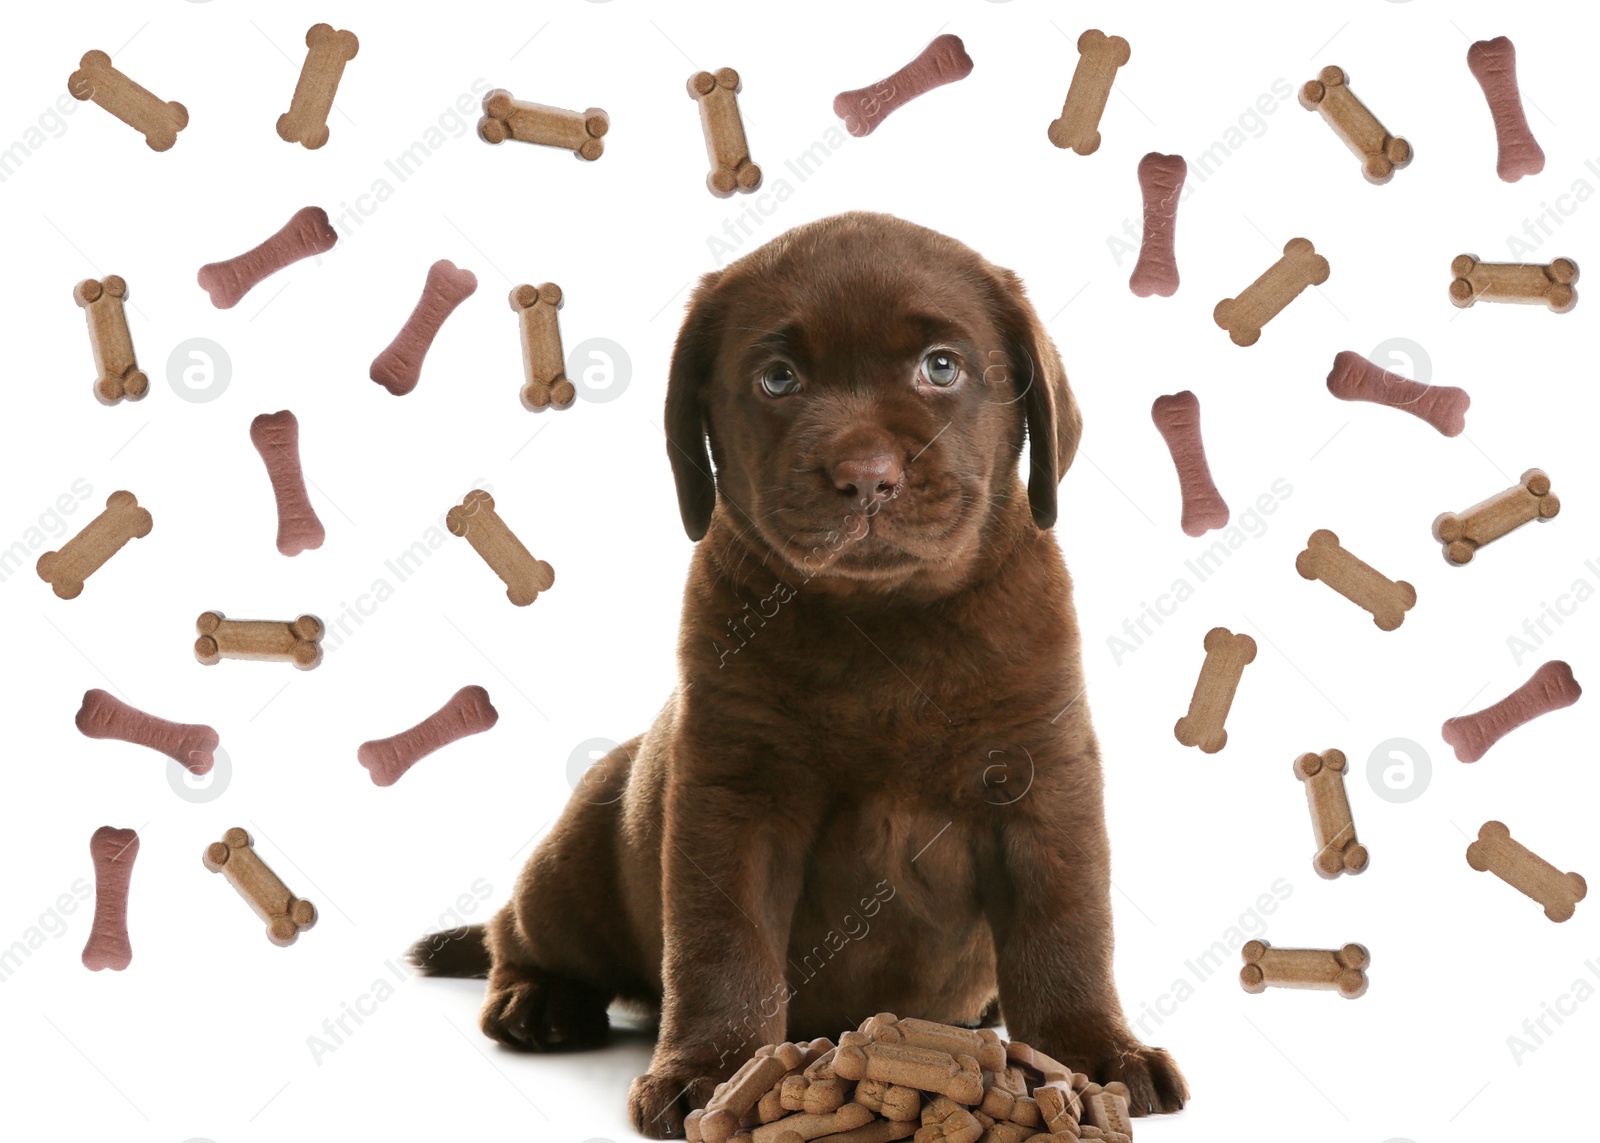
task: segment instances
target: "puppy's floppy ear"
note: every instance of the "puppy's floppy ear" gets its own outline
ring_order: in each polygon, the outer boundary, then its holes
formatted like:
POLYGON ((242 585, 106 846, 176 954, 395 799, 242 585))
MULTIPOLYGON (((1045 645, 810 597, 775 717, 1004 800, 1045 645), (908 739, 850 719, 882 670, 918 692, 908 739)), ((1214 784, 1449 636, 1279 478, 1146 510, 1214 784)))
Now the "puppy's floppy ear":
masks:
POLYGON ((1025 416, 1030 460, 1028 486, 1030 509, 1038 527, 1046 530, 1055 524, 1057 513, 1057 487, 1077 451, 1082 426, 1081 415, 1056 349, 1018 279, 1010 270, 994 268, 998 288, 996 301, 998 326, 1004 336, 1011 377, 1019 393, 1025 416))
POLYGON ((704 389, 712 375, 721 334, 722 307, 715 289, 722 273, 705 274, 691 296, 687 314, 676 341, 669 372, 664 419, 669 459, 673 472, 683 525, 690 540, 699 541, 708 529, 716 499, 712 462, 707 443, 708 425, 703 401, 704 389))

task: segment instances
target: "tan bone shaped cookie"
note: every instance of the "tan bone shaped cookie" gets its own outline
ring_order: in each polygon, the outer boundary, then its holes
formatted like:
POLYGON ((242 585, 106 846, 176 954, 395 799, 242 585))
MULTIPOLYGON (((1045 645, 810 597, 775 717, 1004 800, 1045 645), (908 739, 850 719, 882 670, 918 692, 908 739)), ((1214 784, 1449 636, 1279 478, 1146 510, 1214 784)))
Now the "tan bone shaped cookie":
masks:
POLYGON ((1109 36, 1097 29, 1088 29, 1080 35, 1076 45, 1080 54, 1060 116, 1049 125, 1046 134, 1053 145, 1086 156, 1096 152, 1101 142, 1099 124, 1118 70, 1132 57, 1129 42, 1120 36, 1109 36))
POLYGON ((1586 897, 1586 879, 1574 872, 1564 873, 1514 839, 1503 823, 1493 820, 1483 823, 1476 841, 1470 844, 1466 852, 1467 863, 1477 872, 1492 871, 1496 876, 1543 906, 1545 914, 1551 921, 1559 923, 1571 919, 1577 904, 1586 897))
POLYGON ((291 143, 299 142, 307 149, 319 149, 328 141, 329 133, 327 121, 346 64, 358 54, 359 39, 348 30, 336 30, 329 24, 317 23, 306 32, 305 40, 308 50, 289 110, 278 119, 276 129, 280 138, 291 143))
POLYGON ((1391 580, 1343 548, 1336 533, 1320 528, 1309 537, 1307 547, 1296 558, 1296 570, 1306 580, 1320 580, 1344 597, 1370 613, 1380 630, 1391 631, 1399 627, 1418 599, 1414 587, 1408 582, 1391 580))
POLYGON ((909 1044, 876 1042, 860 1032, 850 1032, 842 1036, 833 1064, 836 1074, 848 1080, 876 1079, 926 1092, 945 1095, 963 1104, 975 1105, 981 1102, 983 1095, 982 1073, 975 1058, 966 1054, 955 1055, 936 1049, 916 1047, 909 1044))
POLYGON ((550 405, 559 410, 569 408, 576 397, 576 388, 566 376, 558 314, 564 303, 563 291, 554 283, 547 282, 537 286, 526 284, 515 286, 508 297, 510 308, 518 316, 525 380, 520 396, 523 406, 530 411, 540 412, 550 405))
POLYGON ((767 1092, 804 1059, 804 1049, 792 1043, 762 1046, 723 1084, 718 1087, 704 1109, 704 1113, 697 1122, 697 1128, 705 1143, 727 1143, 739 1129, 740 1122, 767 1092))
POLYGON ((742 84, 738 72, 731 68, 722 68, 716 72, 698 71, 687 82, 688 94, 697 102, 711 168, 705 182, 713 195, 724 199, 737 191, 748 193, 760 188, 762 180, 762 169, 752 162, 737 99, 742 84))
POLYGON ((1463 565, 1471 561, 1477 549, 1500 538, 1530 521, 1544 522, 1555 517, 1560 511, 1560 499, 1552 493, 1550 477, 1539 468, 1525 470, 1517 484, 1459 513, 1445 512, 1436 517, 1432 526, 1433 537, 1442 544, 1445 560, 1456 565, 1463 565))
POLYGON ((1345 872, 1357 874, 1365 870, 1369 862, 1368 850, 1358 842, 1345 786, 1348 763, 1342 751, 1331 749, 1320 753, 1305 753, 1294 762, 1294 774, 1305 786, 1314 833, 1319 847, 1312 864, 1320 876, 1331 879, 1345 872))
POLYGON ((1363 162, 1363 173, 1368 182, 1379 185, 1389 182, 1395 170, 1407 166, 1413 157, 1411 147, 1405 139, 1391 136, 1374 115, 1350 89, 1346 74, 1337 65, 1322 68, 1317 79, 1304 83, 1299 94, 1299 103, 1308 110, 1317 110, 1333 130, 1363 162))
POLYGON ((603 136, 609 131, 609 117, 604 110, 592 107, 581 113, 540 104, 516 100, 508 90, 496 89, 485 95, 482 104, 484 114, 478 124, 478 134, 486 143, 497 144, 510 140, 567 149, 583 161, 597 160, 604 152, 603 136))
POLYGON ((1257 649, 1255 641, 1248 635, 1234 633, 1223 627, 1215 627, 1208 632, 1204 640, 1206 655, 1186 715, 1177 721, 1173 731, 1179 742, 1187 746, 1196 746, 1204 753, 1217 753, 1227 744, 1225 722, 1245 666, 1254 660, 1257 649))
POLYGON ((220 842, 210 843, 203 855, 203 864, 210 872, 221 872, 267 925, 267 937, 273 944, 283 947, 293 944, 300 933, 314 926, 317 919, 316 909, 309 901, 295 897, 254 851, 250 835, 242 828, 234 827, 227 830, 220 842))
POLYGON ((1451 302, 1458 308, 1469 308, 1478 300, 1527 304, 1545 304, 1553 313, 1562 314, 1572 311, 1578 301, 1574 285, 1579 277, 1579 267, 1569 258, 1558 258, 1547 264, 1480 262, 1474 254, 1460 254, 1452 261, 1451 270, 1453 277, 1449 290, 1451 302))
POLYGON ((149 535, 153 527, 153 518, 147 510, 138 505, 136 497, 129 491, 117 490, 108 497, 105 510, 58 550, 43 553, 35 565, 40 578, 51 585, 56 595, 63 599, 73 599, 81 593, 88 578, 131 540, 149 535))
POLYGON ((1330 267, 1326 258, 1316 252, 1312 243, 1303 237, 1295 237, 1285 244, 1282 257, 1236 297, 1223 299, 1213 310, 1215 324, 1229 332, 1231 340, 1238 346, 1249 346, 1258 342, 1263 326, 1284 309, 1309 286, 1322 285, 1330 276, 1330 267))
POLYGON ((1337 950, 1275 948, 1265 941, 1251 939, 1241 950, 1244 962, 1240 975, 1241 985, 1247 993, 1259 994, 1269 986, 1337 991, 1347 999, 1356 999, 1366 992, 1368 981, 1365 971, 1371 956, 1363 945, 1350 943, 1337 950))
POLYGON ((79 101, 91 100, 118 119, 141 133, 151 149, 161 153, 174 145, 178 133, 188 125, 188 112, 182 103, 163 101, 114 67, 110 57, 105 51, 91 50, 81 58, 79 68, 68 77, 68 92, 79 101))
POLYGON ((145 397, 149 387, 148 375, 138 367, 124 308, 127 285, 122 277, 111 275, 102 280, 86 279, 74 287, 74 300, 85 312, 93 357, 98 374, 93 389, 96 399, 104 405, 113 405, 123 400, 136 401, 145 397))
POLYGON ((449 509, 445 523, 452 535, 465 537, 483 559, 507 586, 507 596, 515 606, 528 606, 553 585, 553 568, 546 561, 535 559, 495 511, 495 503, 491 494, 476 488, 467 494, 460 505, 449 509))
POLYGON ((304 614, 291 621, 228 619, 219 611, 206 611, 196 621, 198 637, 193 647, 197 660, 204 665, 215 665, 224 658, 261 661, 290 662, 300 670, 311 670, 321 663, 323 655, 321 643, 326 628, 316 615, 304 614))
POLYGON ((991 1028, 969 1029, 915 1018, 899 1019, 892 1013, 880 1013, 863 1022, 860 1031, 876 1042, 901 1043, 944 1051, 953 1055, 966 1054, 975 1058, 982 1069, 993 1072, 1001 1071, 1006 1065, 1005 1045, 991 1028))

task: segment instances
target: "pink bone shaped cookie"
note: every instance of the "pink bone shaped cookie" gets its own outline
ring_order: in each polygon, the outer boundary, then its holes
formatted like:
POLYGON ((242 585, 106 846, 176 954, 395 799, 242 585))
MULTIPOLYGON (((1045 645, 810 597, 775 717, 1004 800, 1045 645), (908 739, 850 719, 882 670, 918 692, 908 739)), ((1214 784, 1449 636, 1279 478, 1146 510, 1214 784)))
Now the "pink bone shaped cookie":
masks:
POLYGON ((92 689, 85 692, 75 723, 80 732, 91 738, 120 740, 158 751, 182 765, 195 775, 204 775, 213 768, 215 751, 219 743, 218 733, 208 725, 179 724, 146 713, 122 702, 104 690, 92 689))

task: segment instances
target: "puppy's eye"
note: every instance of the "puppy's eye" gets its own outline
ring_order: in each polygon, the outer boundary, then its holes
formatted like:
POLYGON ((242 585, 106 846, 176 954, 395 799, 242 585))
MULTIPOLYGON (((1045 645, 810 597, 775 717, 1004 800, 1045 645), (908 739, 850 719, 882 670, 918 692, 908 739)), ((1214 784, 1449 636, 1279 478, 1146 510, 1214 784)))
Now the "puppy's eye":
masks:
POLYGON ((920 370, 921 378, 936 387, 948 388, 956 384, 962 376, 961 363, 954 353, 942 350, 935 350, 925 357, 920 370))
POLYGON ((774 397, 782 397, 790 395, 797 391, 800 386, 800 380, 793 367, 782 363, 776 363, 768 366, 763 372, 760 381, 762 388, 767 395, 774 397))

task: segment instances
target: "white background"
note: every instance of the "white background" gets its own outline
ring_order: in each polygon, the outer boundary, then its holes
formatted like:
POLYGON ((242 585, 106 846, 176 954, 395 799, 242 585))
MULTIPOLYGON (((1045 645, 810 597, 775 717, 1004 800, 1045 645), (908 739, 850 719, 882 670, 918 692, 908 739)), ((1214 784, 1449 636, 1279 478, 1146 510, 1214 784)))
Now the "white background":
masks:
POLYGON ((13 12, 0 138, 28 151, 0 184, 8 355, 0 547, 48 526, 54 549, 121 487, 135 492, 156 523, 64 602, 26 568, 0 582, 10 653, 0 860, 0 946, 52 929, 0 988, 0 1075, 31 1135, 137 1140, 419 1137, 453 1131, 563 1141, 628 1139, 623 1094, 649 1055, 642 1033, 595 1054, 534 1058, 497 1050, 476 1029, 481 982, 407 980, 319 1061, 307 1040, 373 989, 409 942, 466 902, 484 919, 567 796, 574 747, 643 730, 674 683, 673 643, 688 544, 679 526, 659 424, 666 364, 690 281, 720 261, 709 239, 742 214, 741 252, 788 227, 852 207, 887 210, 954 235, 1022 275, 1061 349, 1086 417, 1057 532, 1077 584, 1092 708, 1106 758, 1121 991, 1129 1012, 1181 1061, 1195 1095, 1181 1116, 1138 1123, 1141 1139, 1474 1140, 1578 1132, 1600 1033, 1600 1002, 1584 1001, 1518 1062, 1506 1043, 1600 958, 1593 900, 1562 926, 1462 855, 1489 817, 1562 868, 1600 875, 1593 832, 1595 697, 1525 727, 1467 768, 1438 736, 1443 719, 1500 698, 1549 657, 1596 684, 1598 602, 1587 602, 1520 664, 1506 640, 1581 577, 1597 588, 1592 297, 1571 313, 1447 301, 1452 256, 1508 260, 1507 240, 1547 206, 1571 212, 1534 255, 1592 264, 1597 204, 1556 196, 1599 184, 1588 16, 1580 6, 1443 2, 1132 6, 1036 2, 770 6, 608 3, 434 6, 86 2, 13 12), (1174 471, 1147 412, 1154 396, 1188 387, 1199 393, 1213 472, 1236 517, 1281 477, 1294 491, 1213 577, 1119 664, 1105 643, 1209 544, 1181 534, 1174 471), (625 348, 632 379, 615 400, 537 416, 522 410, 513 283, 562 285, 566 347, 599 336, 625 348), (1373 957, 1367 996, 1239 990, 1236 954, 1203 983, 1185 969, 1280 880, 1292 892, 1264 924, 1282 945, 1367 944, 1373 957), (156 754, 78 735, 71 718, 89 686, 171 719, 214 724, 233 763, 231 785, 203 805, 176 796, 156 754), (313 673, 240 661, 201 668, 190 654, 197 613, 334 619, 382 577, 395 590, 313 673), (1465 436, 1449 440, 1401 412, 1334 401, 1322 383, 1337 350, 1371 353, 1390 337, 1414 341, 1431 379, 1472 393, 1465 436), (1135 299, 1111 242, 1140 211, 1135 163, 1149 150, 1188 155, 1192 182, 1176 230, 1183 286, 1172 299, 1135 299), (467 544, 449 537, 406 582, 385 569, 476 482, 557 580, 550 594, 519 610, 467 544), (47 914, 91 870, 86 840, 102 823, 139 829, 126 972, 87 973, 78 960, 90 913, 47 914), (229 312, 211 308, 194 272, 256 244, 307 203, 352 215, 334 252, 276 275, 229 312), (327 544, 291 560, 277 555, 268 480, 246 434, 252 416, 294 410, 327 544), (961 35, 976 65, 970 78, 914 101, 860 141, 838 133, 831 97, 893 72, 943 29, 961 35), (423 762, 396 787, 373 787, 354 748, 412 724, 467 682, 488 687, 500 725, 423 762), (1431 518, 1499 491, 1531 465, 1548 470, 1565 507, 1452 569, 1428 535, 1431 518), (1321 882, 1294 756, 1336 745, 1351 756, 1350 801, 1373 864, 1362 877, 1321 882), (1277 97, 1330 62, 1345 67, 1354 90, 1418 157, 1376 188, 1320 117, 1277 97), (539 102, 611 113, 600 161, 474 137, 478 79, 539 102), (250 828, 265 860, 322 911, 318 927, 281 950, 200 853, 230 825, 250 828), (397 400, 366 379, 439 257, 474 270, 481 288, 443 327, 415 393, 397 400), (1546 171, 1514 185, 1498 181, 1490 115, 1464 60, 1470 40, 1509 34, 1546 171), (128 279, 131 335, 153 388, 143 403, 101 408, 74 282, 114 272, 128 279), (758 195, 713 199, 689 73, 739 68, 747 132, 768 183, 758 195), (192 118, 167 154, 89 103, 51 117, 80 54, 93 47, 192 118), (317 20, 358 33, 324 150, 287 145, 274 133, 317 20), (1220 755, 1183 749, 1173 737, 1214 624, 1257 637, 1220 755), (1093 157, 1058 151, 1046 142, 1088 26, 1131 40, 1093 157), (1396 633, 1293 570, 1294 556, 1319 526, 1420 597, 1396 633), (1298 234, 1312 239, 1333 270, 1241 350, 1210 319, 1298 234), (1432 759, 1432 783, 1411 803, 1380 800, 1365 773, 1376 744, 1410 738, 1432 759), (173 348, 201 336, 225 348, 232 382, 209 404, 182 400, 167 379, 173 348), (404 183, 384 166, 421 139, 431 154, 404 183), (93 491, 63 522, 48 509, 80 479, 93 491), (785 165, 822 140, 828 157, 803 181, 785 165), (1197 158, 1236 127, 1227 155, 1199 180, 1197 158))

